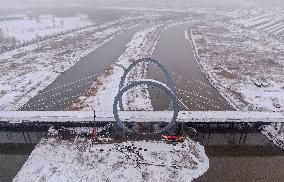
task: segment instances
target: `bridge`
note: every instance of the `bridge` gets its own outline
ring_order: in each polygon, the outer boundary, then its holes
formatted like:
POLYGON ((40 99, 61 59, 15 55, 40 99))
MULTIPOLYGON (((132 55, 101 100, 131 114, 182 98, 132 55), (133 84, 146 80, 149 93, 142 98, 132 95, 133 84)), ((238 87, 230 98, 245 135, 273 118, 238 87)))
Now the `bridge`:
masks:
MULTIPOLYGON (((50 124, 63 125, 67 123, 71 123, 75 124, 82 125, 89 123, 116 122, 115 118, 111 112, 101 111, 2 111, 0 114, 0 124, 50 124)), ((229 111, 179 111, 178 116, 175 122, 180 123, 256 123, 260 124, 277 123, 283 124, 281 130, 283 130, 284 117, 281 113, 275 112, 251 112, 229 111)), ((170 122, 172 118, 173 112, 171 111, 119 111, 120 119, 125 122, 170 122)))
POLYGON ((281 132, 284 126, 284 115, 278 112, 252 112, 230 111, 179 111, 176 97, 173 91, 173 83, 166 68, 162 64, 155 60, 148 58, 144 58, 134 62, 127 68, 126 68, 119 85, 119 91, 114 100, 113 108, 113 112, 101 111, 102 110, 92 111, 0 111, 0 127, 10 125, 8 126, 25 125, 32 125, 39 124, 43 125, 70 126, 89 126, 105 122, 116 122, 120 128, 127 132, 131 132, 131 130, 126 127, 124 123, 127 122, 164 122, 169 123, 159 132, 162 133, 170 129, 177 123, 191 123, 195 124, 200 123, 254 123, 262 125, 273 123, 275 123, 275 127, 281 132), (148 85, 156 87, 166 92, 171 100, 169 107, 169 111, 124 111, 122 99, 123 94, 130 89, 140 85, 148 85), (155 80, 144 79, 131 82, 125 86, 127 75, 131 70, 133 68, 140 63, 154 64, 163 71, 167 81, 167 85, 155 80))
MULTIPOLYGON (((24 123, 58 123, 58 124, 66 122, 76 123, 93 122, 116 122, 115 118, 111 112, 101 111, 0 111, 0 123, 7 123, 11 124, 24 123)), ((178 118, 177 116, 176 122, 210 123, 214 122, 225 123, 235 122, 244 123, 284 123, 284 117, 281 113, 273 112, 252 112, 230 111, 179 111, 178 118)), ((172 111, 119 111, 120 117, 122 121, 129 122, 166 122, 171 120, 173 113, 172 111)))

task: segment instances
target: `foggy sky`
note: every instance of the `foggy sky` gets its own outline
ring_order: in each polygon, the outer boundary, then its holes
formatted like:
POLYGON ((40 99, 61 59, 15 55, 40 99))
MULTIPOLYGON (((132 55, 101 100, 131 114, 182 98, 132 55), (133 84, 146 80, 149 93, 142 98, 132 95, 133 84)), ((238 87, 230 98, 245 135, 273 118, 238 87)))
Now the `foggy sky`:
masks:
POLYGON ((163 8, 168 7, 175 8, 198 7, 284 7, 284 0, 0 0, 0 9, 11 8, 39 7, 57 7, 80 6, 94 7, 107 6, 113 6, 134 7, 148 7, 163 8))

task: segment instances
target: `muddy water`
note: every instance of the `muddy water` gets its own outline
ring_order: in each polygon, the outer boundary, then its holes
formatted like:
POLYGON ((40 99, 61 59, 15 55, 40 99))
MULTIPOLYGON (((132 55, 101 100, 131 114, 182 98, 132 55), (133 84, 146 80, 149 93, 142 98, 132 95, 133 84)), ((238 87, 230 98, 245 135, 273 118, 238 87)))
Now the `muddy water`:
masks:
MULTIPOLYGON (((43 90, 43 94, 38 95, 30 100, 26 105, 21 108, 21 110, 64 110, 70 103, 76 99, 78 95, 91 85, 91 83, 97 78, 96 74, 100 73, 117 59, 125 49, 127 44, 136 32, 145 27, 138 27, 126 31, 115 38, 84 57, 72 67, 63 74, 60 75, 53 83, 43 90), (61 86, 69 83, 69 86, 61 87, 61 86), (74 82, 81 79, 83 81, 74 82), (50 106, 47 108, 44 106, 50 106), (93 77, 88 78, 89 76, 93 77)), ((6 132, 0 132, 0 143, 1 147, 0 158, 0 181, 11 181, 20 169, 39 140, 43 136, 38 133, 25 133, 24 136, 22 132, 13 132, 13 136, 11 138, 6 132)))
POLYGON ((199 182, 207 182, 216 181, 220 182, 235 181, 245 181, 252 182, 256 181, 260 182, 273 181, 277 182, 283 181, 284 177, 283 168, 284 170, 284 150, 276 146, 270 141, 260 132, 253 132, 245 133, 225 130, 223 131, 211 131, 210 134, 207 132, 199 132, 199 141, 204 145, 206 153, 209 158, 209 169, 205 174, 194 181, 199 182))
MULTIPOLYGON (((28 159, 29 155, 32 151, 32 149, 29 149, 26 154, 0 154, 0 181, 6 182, 11 181, 15 177, 22 166, 26 161, 28 159), (14 162, 11 162, 12 161, 14 162)), ((21 150, 23 150, 22 148, 21 150)))
POLYGON ((65 110, 67 106, 68 106, 77 99, 79 95, 87 89, 93 82, 97 78, 97 74, 102 72, 114 62, 118 59, 119 56, 123 53, 126 48, 126 44, 131 40, 134 34, 143 28, 140 26, 135 28, 128 30, 124 32, 115 38, 84 57, 65 72, 58 77, 53 83, 43 90, 42 94, 40 94, 31 99, 28 103, 21 108, 21 110, 26 110, 30 111, 35 110, 54 110, 52 111, 61 110, 65 110))
POLYGON ((16 175, 28 158, 31 152, 32 152, 36 145, 44 135, 46 135, 47 131, 27 132, 26 130, 25 132, 21 131, 16 132, 8 131, 0 131, 0 180, 1 182, 12 181, 12 180, 16 175))
MULTIPOLYGON (((188 26, 186 24, 182 24, 169 28, 163 32, 154 53, 153 58, 161 62, 165 66, 166 66, 174 81, 175 91, 179 101, 180 110, 201 110, 199 111, 208 110, 234 110, 231 106, 209 82, 201 71, 195 59, 192 47, 189 41, 185 39, 185 32, 188 26)), ((164 93, 152 88, 150 92, 153 107, 157 110, 164 110, 168 109, 169 99, 164 93)), ((161 72, 156 67, 152 66, 149 69, 148 77, 167 83, 166 82, 161 72)))

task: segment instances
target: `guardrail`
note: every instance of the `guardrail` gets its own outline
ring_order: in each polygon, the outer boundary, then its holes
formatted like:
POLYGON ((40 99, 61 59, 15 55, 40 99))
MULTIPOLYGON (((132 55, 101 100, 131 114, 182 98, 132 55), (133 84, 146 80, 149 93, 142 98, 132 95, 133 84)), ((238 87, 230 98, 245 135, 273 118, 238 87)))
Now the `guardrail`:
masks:
MULTIPOLYGON (((0 111, 0 122, 15 123, 30 123, 34 122, 49 123, 72 122, 116 122, 115 118, 112 112, 102 111, 0 111)), ((215 122, 226 123, 236 122, 251 123, 284 123, 284 117, 281 113, 273 112, 251 112, 229 111, 180 111, 176 120, 176 122, 209 123, 215 122)), ((173 115, 173 111, 119 111, 120 119, 124 122, 167 122, 171 121, 173 115)))

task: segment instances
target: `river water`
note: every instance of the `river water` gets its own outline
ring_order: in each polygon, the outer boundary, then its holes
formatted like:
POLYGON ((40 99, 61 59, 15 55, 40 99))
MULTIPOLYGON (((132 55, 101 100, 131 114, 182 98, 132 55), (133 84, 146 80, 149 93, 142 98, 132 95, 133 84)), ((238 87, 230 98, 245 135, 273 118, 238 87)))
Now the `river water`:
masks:
MULTIPOLYGON (((79 94, 84 91, 91 85, 96 78, 96 74, 100 73, 115 61, 118 59, 118 58, 126 48, 126 44, 132 39, 133 35, 143 27, 139 26, 128 30, 122 33, 112 40, 103 45, 83 58, 63 74, 62 74, 51 84, 47 88, 43 90, 43 94, 38 95, 30 100, 27 104, 22 107, 21 110, 39 110, 43 105, 53 105, 53 107, 45 110, 63 110, 72 102, 78 98, 76 97, 71 97, 79 94), (67 83, 71 83, 82 79, 84 80, 58 89, 61 86, 67 83), (42 102, 37 101, 41 99, 44 99, 45 104, 41 104, 42 102), (64 102, 59 100, 65 98, 64 102), (89 78, 87 77, 94 75, 94 76, 89 78)), ((11 181, 28 158, 28 157, 36 145, 45 134, 40 132, 12 132, 0 131, 0 181, 11 181)))
POLYGON ((0 181, 6 182, 11 181, 16 176, 18 172, 21 168, 24 163, 25 163, 35 146, 35 144, 31 145, 19 145, 21 144, 15 145, 16 144, 6 145, 0 144, 0 181), (16 153, 14 152, 17 151, 16 153))
POLYGON ((283 181, 284 177, 283 168, 284 170, 284 150, 276 146, 264 135, 259 131, 253 131, 246 133, 239 131, 225 130, 221 131, 213 130, 210 133, 199 131, 199 141, 204 145, 206 153, 209 158, 209 170, 201 177, 195 180, 197 182, 210 182, 214 179, 213 181, 223 182, 232 181, 256 181, 260 182, 273 181, 277 182, 283 181))
MULTIPOLYGON (((210 182, 215 181, 221 182, 234 181, 283 181, 284 177, 283 168, 284 170, 284 151, 276 146, 259 130, 249 132, 244 130, 237 131, 233 128, 221 129, 206 129, 206 127, 198 131, 199 136, 198 140, 205 148, 206 154, 208 155, 210 167, 206 173, 195 181, 201 182, 206 181, 210 182)), ((185 39, 185 30, 189 27, 185 24, 172 27, 164 31, 154 53, 153 58, 159 61, 166 66, 172 77, 175 86, 174 90, 179 101, 180 110, 203 111, 211 110, 216 111, 235 110, 209 82, 201 71, 194 57, 193 49, 189 41, 185 39)), ((150 94, 154 110, 168 110, 170 101, 166 94, 154 88, 150 88, 150 94)), ((148 73, 148 77, 167 83, 162 72, 153 66, 150 66, 148 73)))
POLYGON ((108 67, 117 60, 119 56, 123 53, 126 48, 126 44, 131 40, 133 36, 137 31, 141 30, 141 26, 133 28, 122 33, 118 36, 112 40, 106 43, 102 46, 98 48, 84 57, 65 72, 57 77, 55 81, 54 81, 39 94, 27 102, 20 110, 34 111, 39 110, 45 110, 54 111, 65 110, 73 102, 78 98, 78 96, 91 86, 91 85, 97 78, 99 73, 101 73, 108 67))
POLYGON ((34 132, 28 131, 24 131, 18 127, 18 131, 4 130, 6 131, 2 130, 0 132, 0 181, 6 182, 11 181, 16 176, 18 172, 26 161, 38 142, 40 141, 42 137, 46 135, 47 131, 46 129, 38 131, 32 131, 34 132))
MULTIPOLYGON (((180 110, 202 111, 207 110, 235 110, 220 94, 210 83, 204 76, 205 75, 201 72, 195 59, 192 47, 189 41, 185 39, 185 32, 188 26, 187 24, 182 24, 167 29, 162 34, 154 53, 153 58, 161 62, 169 71, 173 80, 175 86, 174 90, 179 101, 180 110)), ((162 92, 160 92, 155 89, 150 89, 150 93, 153 107, 157 110, 168 110, 169 98, 162 92)), ((166 83, 166 81, 160 70, 153 66, 151 66, 148 73, 148 77, 166 83)))

